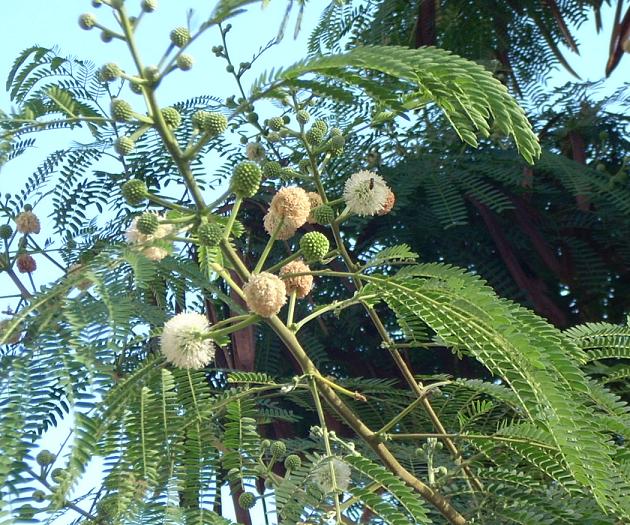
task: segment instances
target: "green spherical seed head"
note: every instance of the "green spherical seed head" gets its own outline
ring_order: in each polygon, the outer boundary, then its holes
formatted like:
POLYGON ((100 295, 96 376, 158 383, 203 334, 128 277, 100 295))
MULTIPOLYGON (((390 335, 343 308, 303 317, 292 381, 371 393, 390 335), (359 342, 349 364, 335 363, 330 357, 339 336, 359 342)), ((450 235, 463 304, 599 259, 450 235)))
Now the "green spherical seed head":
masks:
POLYGON ((272 117, 268 122, 269 127, 274 131, 278 131, 284 127, 284 122, 282 117, 272 117))
POLYGON ((128 155, 134 150, 135 146, 135 142, 131 138, 126 136, 122 136, 117 139, 114 144, 114 149, 119 155, 124 156, 128 155))
POLYGON ((121 75, 122 71, 118 65, 114 63, 108 63, 100 68, 99 75, 101 80, 107 82, 112 82, 121 75))
POLYGON ((44 501, 46 499, 46 495, 44 491, 40 490, 37 490, 33 492, 32 497, 35 501, 40 502, 44 501))
POLYGON ((48 450, 42 450, 37 454, 36 459, 37 463, 41 466, 44 467, 48 466, 53 463, 56 459, 56 455, 48 450))
POLYGON ((172 30, 170 34, 170 39, 173 44, 178 47, 182 47, 186 45, 190 41, 191 37, 189 30, 185 27, 179 27, 172 30))
POLYGON ((284 465, 287 470, 296 470, 300 468, 302 463, 301 459, 298 455, 292 454, 288 456, 287 457, 284 462, 284 465))
POLYGON ((148 12, 154 12, 157 8, 158 4, 157 0, 143 0, 141 4, 141 7, 143 11, 148 12))
POLYGON ((335 215, 333 208, 329 205, 323 204, 313 209, 311 213, 316 222, 321 225, 327 225, 331 223, 334 219, 335 215))
POLYGON ((334 135, 329 141, 327 145, 329 151, 333 156, 337 156, 343 153, 345 142, 345 137, 338 135, 334 135))
POLYGON ((137 179, 133 179, 124 183, 121 188, 122 195, 127 204, 135 207, 140 205, 145 202, 148 193, 148 189, 144 181, 137 179))
POLYGON ((79 16, 78 22, 81 29, 87 30, 91 30, 96 25, 97 21, 95 15, 89 13, 85 13, 79 16))
POLYGON ((158 217, 155 213, 149 212, 145 212, 138 218, 137 223, 137 228, 139 232, 146 235, 150 235, 154 234, 157 230, 159 226, 159 221, 158 217))
POLYGON ((191 55, 186 54, 182 54, 177 57, 176 64, 182 71, 186 71, 191 70, 194 64, 194 60, 191 55))
POLYGON ((171 107, 168 107, 161 109, 161 113, 164 120, 168 127, 172 129, 176 129, 180 126, 182 118, 180 113, 175 108, 171 107))
POLYGON ((256 163, 250 161, 246 161, 237 165, 234 169, 231 182, 231 188, 237 197, 245 198, 254 196, 259 189, 262 177, 262 172, 260 168, 256 163))
POLYGON ((218 112, 208 112, 206 117, 204 123, 203 127, 204 131, 209 133, 213 136, 217 136, 222 133, 226 130, 228 125, 228 121, 226 117, 222 113, 218 112))
POLYGON ((266 161, 262 166, 262 172, 265 179, 275 179, 281 177, 282 167, 280 163, 276 161, 266 161))
POLYGON ((223 237, 224 232, 224 228, 221 224, 215 223, 206 223, 199 226, 197 233, 198 238, 201 244, 205 246, 215 246, 219 244, 223 237))
POLYGON ((308 143, 315 146, 321 144, 325 136, 325 132, 318 127, 313 126, 306 132, 306 139, 308 143))
POLYGON ((2 224, 4 225, 0 225, 0 239, 6 240, 8 239, 12 236, 13 232, 13 228, 8 224, 2 224))
POLYGON ((310 118, 310 115, 308 111, 304 110, 299 110, 296 115, 296 118, 299 123, 304 124, 308 122, 310 118))
POLYGON ((281 457, 285 455, 287 449, 285 443, 282 441, 274 441, 271 446, 271 451, 273 455, 277 457, 281 457))
POLYGON ((52 481, 56 483, 58 483, 62 480, 65 475, 65 470, 61 468, 55 468, 57 469, 53 469, 50 475, 52 481))
POLYGON ((329 251, 329 242, 326 236, 319 232, 307 232, 300 240, 300 248, 305 258, 308 262, 321 260, 329 251))
POLYGON ((209 112, 202 110, 198 110, 191 116, 191 120, 193 128, 197 130, 204 130, 205 122, 209 114, 209 112))
POLYGON ((239 506, 243 509, 247 510, 253 508, 256 502, 256 497, 253 493, 249 492, 243 492, 238 499, 239 506))
POLYGON ((312 128, 315 128, 319 130, 325 135, 328 131, 328 126, 326 122, 324 120, 318 119, 313 123, 312 128))
POLYGON ((132 119, 134 113, 131 105, 127 101, 120 99, 116 98, 111 101, 110 109, 112 118, 118 122, 126 122, 132 119))

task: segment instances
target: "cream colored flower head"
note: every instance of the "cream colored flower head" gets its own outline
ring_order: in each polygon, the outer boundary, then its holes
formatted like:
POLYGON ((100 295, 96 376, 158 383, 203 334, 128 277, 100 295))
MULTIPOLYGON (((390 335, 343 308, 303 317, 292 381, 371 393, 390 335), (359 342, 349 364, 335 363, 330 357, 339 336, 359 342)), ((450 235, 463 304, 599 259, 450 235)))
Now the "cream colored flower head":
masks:
POLYGON ((39 219, 31 210, 19 213, 16 217, 15 220, 17 231, 24 234, 36 234, 40 233, 41 229, 41 225, 39 219))
MULTIPOLYGON (((272 234, 281 220, 282 217, 273 212, 270 208, 265 215, 263 220, 265 229, 269 235, 273 235, 272 234)), ((286 240, 294 236, 297 230, 297 229, 283 222, 283 223, 276 235, 276 240, 286 240)))
MULTIPOLYGON (((313 286, 313 275, 298 275, 300 276, 295 276, 283 278, 286 288, 287 293, 289 294, 295 291, 298 298, 303 298, 309 294, 313 286)), ((280 277, 284 276, 288 274, 295 274, 299 273, 310 272, 309 266, 304 263, 302 259, 287 263, 280 271, 280 277)))
POLYGON ((309 199, 310 203, 310 209, 309 214, 307 218, 307 222, 311 224, 318 223, 315 219, 312 214, 312 210, 323 204, 322 198, 320 196, 317 192, 308 192, 307 195, 309 199))
MULTIPOLYGON (((150 242, 158 239, 162 239, 176 232, 176 228, 171 224, 159 224, 157 231, 151 235, 147 235, 140 232, 137 227, 137 224, 139 217, 135 217, 126 232, 126 236, 128 244, 139 244, 150 243, 150 242)), ((163 215, 158 215, 158 219, 164 219, 163 215)))
POLYGON ((305 224, 311 209, 311 203, 306 191, 298 187, 284 187, 277 192, 272 199, 270 207, 270 212, 278 217, 284 217, 284 224, 289 227, 297 229, 305 224))
POLYGON ((378 213, 380 216, 388 214, 393 208, 395 204, 396 200, 395 194, 389 188, 387 199, 381 210, 378 213))
POLYGON ((264 147, 260 143, 256 142, 251 142, 246 145, 246 155, 248 159, 254 161, 258 162, 262 161, 266 157, 266 153, 264 147))
POLYGON ((185 369, 200 369, 213 362, 216 350, 213 341, 205 337, 211 328, 205 316, 198 313, 184 312, 174 316, 165 323, 160 341, 161 350, 167 361, 177 367, 185 369))
POLYGON ((349 465, 341 459, 335 457, 327 461, 322 462, 315 470, 312 474, 312 480, 319 488, 324 493, 330 493, 335 489, 335 485, 340 490, 344 492, 348 490, 351 478, 351 470, 349 465), (331 470, 331 465, 334 472, 334 484, 331 470))
POLYGON ((156 246, 151 246, 142 250, 142 254, 149 259, 155 261, 159 261, 163 259, 169 255, 169 251, 162 247, 156 246))
POLYGON ((246 303, 249 310, 263 317, 271 317, 279 312, 286 301, 286 290, 285 283, 276 275, 266 272, 250 275, 249 281, 243 287, 246 303))
POLYGON ((374 172, 364 170, 354 174, 346 181, 343 196, 345 202, 349 210, 354 213, 361 216, 370 216, 379 213, 387 203, 390 190, 382 177, 374 172))

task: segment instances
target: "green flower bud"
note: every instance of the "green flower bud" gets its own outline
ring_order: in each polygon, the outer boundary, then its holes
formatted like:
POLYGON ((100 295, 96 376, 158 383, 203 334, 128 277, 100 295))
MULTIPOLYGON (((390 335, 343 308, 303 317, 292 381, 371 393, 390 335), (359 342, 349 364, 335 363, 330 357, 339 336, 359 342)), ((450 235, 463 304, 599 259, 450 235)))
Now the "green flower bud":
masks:
POLYGON ((157 230, 159 226, 159 220, 157 214, 150 212, 144 212, 138 219, 136 224, 139 232, 146 235, 150 235, 154 234, 157 230))
POLYGON ((102 0, 92 0, 91 5, 96 8, 100 8, 103 4, 102 0))
POLYGON ((283 115, 282 118, 284 124, 286 125, 290 123, 290 117, 287 115, 283 115))
POLYGON ((208 112, 205 118, 203 125, 203 131, 210 133, 213 137, 217 136, 222 133, 226 130, 228 125, 228 121, 226 117, 222 113, 218 112, 208 112))
POLYGON ((114 149, 118 154, 122 156, 126 156, 130 154, 134 150, 135 146, 134 140, 126 136, 122 136, 117 139, 114 143, 114 149))
POLYGON ((299 123, 304 124, 308 122, 310 118, 310 114, 305 110, 299 110, 296 115, 296 118, 299 123))
POLYGON ((157 0, 143 0, 141 4, 141 7, 143 11, 148 12, 154 12, 157 8, 158 4, 157 0))
POLYGON ((333 208, 328 205, 324 204, 314 208, 311 212, 313 217, 318 224, 323 225, 327 225, 331 223, 334 219, 335 215, 333 208))
POLYGON ((312 231, 305 234, 300 240, 300 247, 305 258, 308 262, 321 260, 329 251, 329 242, 326 236, 319 232, 312 231))
POLYGON ((160 74, 159 69, 159 68, 155 66, 148 66, 143 69, 143 77, 148 81, 152 83, 158 82, 160 74))
POLYGON ((173 44, 178 47, 184 47, 190 41, 191 37, 189 30, 185 27, 179 27, 172 30, 170 34, 170 39, 173 44))
POLYGON ((118 122, 126 122, 132 119, 134 113, 131 105, 127 101, 120 99, 116 98, 111 101, 110 109, 111 115, 114 120, 118 122))
POLYGON ((284 122, 282 117, 272 117, 268 122, 269 127, 274 131, 278 131, 284 127, 284 122))
POLYGON ((46 467, 52 464, 56 459, 56 455, 48 450, 42 450, 37 454, 36 459, 37 463, 42 467, 46 467))
POLYGON ((253 124, 257 122, 258 122, 259 118, 258 114, 254 112, 252 112, 248 114, 247 117, 248 122, 252 123, 253 124))
POLYGON ((161 108, 161 113, 164 120, 168 127, 172 129, 176 129, 180 126, 181 122, 181 116, 179 112, 175 108, 171 107, 167 107, 162 109, 161 108))
POLYGON ((124 199, 130 206, 136 207, 145 202, 148 193, 148 189, 144 181, 137 179, 133 179, 124 183, 121 188, 121 192, 124 199))
POLYGON ((243 492, 238 499, 239 506, 243 509, 247 510, 253 508, 256 502, 256 497, 254 493, 248 492, 243 492))
POLYGON ((345 142, 345 138, 340 135, 336 135, 331 137, 327 144, 328 150, 333 156, 337 156, 343 153, 345 142))
POLYGON ((23 520, 29 520, 33 519, 37 512, 36 508, 29 504, 25 504, 18 509, 18 519, 23 520))
POLYGON ((285 455, 287 449, 285 443, 282 441, 274 441, 271 446, 271 451, 273 455, 277 457, 281 457, 285 455))
POLYGON ((231 182, 231 188, 237 197, 245 198, 254 196, 260 187, 262 176, 261 168, 255 163, 250 161, 240 162, 234 169, 231 182))
POLYGON ((281 137, 279 133, 274 131, 272 131, 268 133, 267 137, 266 137, 269 142, 277 142, 281 140, 281 137))
POLYGON ((61 481, 65 475, 65 469, 59 468, 55 468, 57 469, 53 469, 50 475, 52 481, 56 483, 62 482, 61 481))
POLYGON ((316 120, 306 134, 306 138, 310 145, 319 145, 323 140, 327 132, 328 128, 326 124, 323 120, 316 120))
POLYGON ((108 82, 112 82, 121 75, 122 71, 118 65, 114 63, 108 63, 101 67, 99 72, 99 76, 102 81, 108 82))
POLYGON ((284 462, 284 465, 287 470, 292 471, 296 470, 300 468, 302 463, 301 459, 298 455, 292 454, 288 456, 287 457, 284 462))
POLYGON ((191 55, 185 54, 180 54, 177 58, 176 62, 178 67, 183 71, 187 71, 193 68, 194 60, 191 55))
POLYGON ((332 137, 339 136, 343 136, 341 129, 337 128, 332 128, 330 131, 331 138, 332 137))
POLYGON ((299 160, 298 167, 298 169, 300 173, 304 174, 308 174, 311 167, 311 164, 310 159, 306 158, 299 160))
POLYGON ((219 244, 223 237, 224 232, 224 228, 221 224, 215 223, 206 223, 199 226, 197 231, 197 235, 199 240, 202 245, 211 247, 219 244))
POLYGON ((12 227, 8 224, 2 224, 4 225, 0 225, 0 239, 4 239, 5 240, 9 239, 12 235, 13 231, 12 227))
POLYGON ((113 36, 111 32, 105 30, 101 32, 100 36, 101 40, 105 43, 108 43, 112 41, 113 40, 113 36))
POLYGON ((34 500, 38 502, 42 502, 46 499, 46 495, 44 491, 40 490, 35 490, 32 495, 33 500, 34 500))
POLYGON ((281 169, 280 175, 280 179, 284 181, 289 181, 297 178, 301 175, 291 168, 286 167, 281 169))
POLYGON ((97 21, 95 15, 89 13, 85 13, 80 16, 78 21, 80 28, 86 30, 90 30, 96 25, 97 21))
POLYGON ((265 161, 262 166, 262 172, 265 179, 275 179, 280 177, 282 169, 282 167, 279 162, 275 161, 265 161))
POLYGON ((271 442, 269 439, 265 439, 261 441, 261 448, 264 449, 268 448, 271 446, 271 442))
POLYGON ((132 92, 139 95, 142 94, 142 88, 140 84, 135 82, 131 82, 130 84, 130 88, 132 92))
POLYGON ((326 122, 324 120, 318 119, 313 123, 312 128, 315 128, 319 130, 325 135, 328 131, 328 126, 326 122))

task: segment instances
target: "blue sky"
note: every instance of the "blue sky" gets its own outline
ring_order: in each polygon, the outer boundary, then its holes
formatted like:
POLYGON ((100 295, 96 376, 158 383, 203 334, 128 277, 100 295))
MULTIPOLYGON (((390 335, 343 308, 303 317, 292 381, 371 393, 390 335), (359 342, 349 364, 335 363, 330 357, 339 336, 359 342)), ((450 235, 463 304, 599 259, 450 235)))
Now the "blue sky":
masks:
MULTIPOLYGON (((82 58, 88 57, 98 65, 114 60, 124 67, 131 69, 130 61, 119 58, 126 56, 123 44, 118 41, 108 44, 101 43, 98 30, 88 32, 80 30, 77 24, 78 15, 83 12, 94 12, 100 21, 113 27, 113 22, 108 8, 93 9, 88 0, 24 0, 9 3, 5 1, 2 11, 3 29, 0 33, 0 77, 3 84, 14 58, 24 49, 34 44, 50 47, 57 46, 61 55, 72 55, 82 58)), ((190 50, 197 62, 190 73, 175 73, 164 83, 159 92, 160 104, 165 105, 199 94, 209 94, 224 97, 237 93, 232 77, 224 71, 225 63, 210 53, 210 46, 220 43, 218 31, 211 31, 190 50)), ((186 25, 186 7, 191 6, 196 12, 192 19, 193 27, 201 22, 210 12, 215 3, 207 0, 160 0, 160 7, 155 14, 146 16, 139 31, 139 42, 146 64, 157 62, 168 43, 168 34, 173 27, 186 25)), ((263 11, 259 5, 250 6, 247 14, 238 18, 229 37, 234 62, 247 61, 262 46, 275 36, 287 4, 287 0, 275 0, 263 11)), ((565 52, 570 63, 583 79, 598 80, 604 76, 613 13, 610 7, 603 9, 604 31, 597 36, 593 19, 586 23, 576 34, 581 47, 581 56, 565 52)), ((296 12, 291 17, 284 41, 267 53, 249 77, 250 83, 265 69, 287 65, 304 57, 307 37, 317 21, 321 9, 328 3, 322 0, 308 2, 300 36, 294 42, 292 35, 296 12)), ((0 193, 17 189, 36 165, 56 146, 51 135, 49 139, 44 139, 39 147, 15 162, 10 163, 0 171, 0 193)), ((625 57, 601 93, 611 92, 628 76, 630 57, 625 57)), ((559 67, 550 81, 550 85, 560 85, 573 78, 559 67)), ((68 429, 63 427, 49 436, 50 447, 64 438, 68 429)), ((55 278, 59 275, 42 263, 39 279, 55 278)), ((0 295, 12 293, 10 282, 0 275, 0 295)), ((0 89, 0 107, 6 111, 11 107, 5 89, 0 89)), ((128 0, 129 10, 133 12, 140 0, 128 0)), ((0 299, 0 306, 4 309, 7 303, 0 299)), ((54 134, 55 141, 64 135, 54 134)))

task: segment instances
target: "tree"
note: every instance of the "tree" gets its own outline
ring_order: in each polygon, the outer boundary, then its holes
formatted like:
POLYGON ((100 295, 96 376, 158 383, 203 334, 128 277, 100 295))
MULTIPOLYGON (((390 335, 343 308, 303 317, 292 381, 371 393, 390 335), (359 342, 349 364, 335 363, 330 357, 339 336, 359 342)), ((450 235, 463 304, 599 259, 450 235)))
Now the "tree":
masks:
MULTIPOLYGON (((444 193, 444 165, 459 166, 466 180, 449 199, 467 197, 482 217, 509 207, 510 199, 478 175, 497 161, 494 144, 510 139, 524 160, 519 177, 540 157, 541 148, 524 113, 499 80, 479 64, 433 47, 357 46, 335 54, 317 55, 259 78, 246 93, 242 79, 253 63, 234 64, 228 51, 230 22, 249 1, 222 0, 199 28, 175 27, 161 67, 145 67, 134 36, 156 3, 145 0, 139 17, 121 0, 99 1, 114 12, 119 28, 104 27, 93 15, 81 15, 79 25, 125 43, 138 70, 124 71, 113 62, 99 68, 36 46, 19 56, 8 80, 17 111, 1 119, 7 161, 29 149, 36 134, 63 128, 89 130, 93 142, 54 153, 25 184, 25 191, 4 202, 6 253, 1 265, 23 295, 17 313, 3 324, 1 429, 3 501, 49 501, 47 508, 22 505, 19 515, 67 510, 96 523, 224 522, 216 486, 230 484, 240 523, 249 523, 252 504, 273 497, 281 522, 468 523, 614 523, 628 519, 627 408, 605 386, 612 376, 593 380, 582 368, 592 360, 628 356, 628 327, 592 323, 563 332, 519 304, 501 298, 474 273, 440 262, 425 262, 403 241, 415 212, 407 198, 426 177, 401 177, 422 162, 434 162, 433 192, 444 193), (160 81, 190 69, 189 44, 216 28, 224 42, 212 51, 224 59, 242 94, 222 102, 204 95, 166 108, 159 105, 160 81), (32 252, 53 256, 34 239, 41 227, 28 198, 36 188, 52 188, 55 226, 67 275, 32 296, 17 274, 34 272, 32 252), (39 453, 36 468, 29 459, 42 431, 73 410, 75 434, 64 458, 39 453), (87 511, 74 491, 91 457, 104 457, 104 480, 87 511), (207 202, 207 177, 202 158, 215 152, 228 159, 218 173, 230 177, 229 190, 214 202, 207 202), (453 377, 415 366, 448 349, 480 372, 453 377), (420 160, 385 144, 402 138, 425 156, 420 160), (265 98, 279 107, 264 120, 258 114, 265 98), (120 164, 110 172, 95 164, 112 155, 120 164), (464 154, 449 130, 478 150, 464 154), (246 146, 238 148, 228 131, 241 136, 246 146), (94 210, 113 212, 94 221, 94 210), (127 102, 127 88, 141 96, 127 102)), ((572 181, 574 165, 545 151, 540 161, 567 170, 572 181)), ((333 17, 344 10, 331 4, 321 26, 334 35, 333 17)), ((423 225, 435 238, 444 235, 435 222, 423 225)), ((610 219, 622 222, 621 211, 614 209, 610 219)), ((506 162, 520 163, 515 154, 506 154, 506 162)), ((461 262, 480 273, 480 263, 461 262)))

